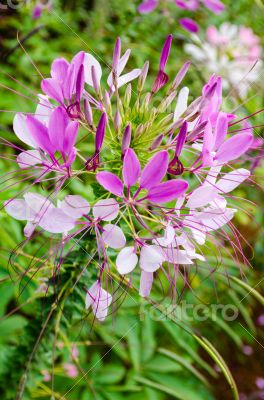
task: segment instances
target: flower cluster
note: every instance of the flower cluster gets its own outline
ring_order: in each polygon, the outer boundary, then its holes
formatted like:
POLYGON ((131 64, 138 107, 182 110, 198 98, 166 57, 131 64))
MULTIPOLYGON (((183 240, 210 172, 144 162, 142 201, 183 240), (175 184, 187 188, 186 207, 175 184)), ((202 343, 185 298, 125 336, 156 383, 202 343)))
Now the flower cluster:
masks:
POLYGON ((32 14, 32 18, 35 19, 39 19, 41 16, 43 11, 46 10, 51 11, 53 6, 52 4, 52 0, 38 0, 35 5, 32 14))
POLYGON ((251 84, 259 79, 262 66, 261 60, 261 52, 260 38, 254 34, 251 28, 223 23, 218 30, 214 25, 207 28, 205 40, 201 40, 195 36, 193 38, 194 44, 185 44, 185 51, 193 57, 198 62, 205 66, 208 73, 214 72, 220 74, 223 79, 223 85, 225 89, 231 86, 233 90, 237 91, 240 97, 245 97, 250 89, 251 84))
MULTIPOLYGON (((201 5, 203 5, 212 12, 216 14, 220 14, 224 9, 224 4, 219 0, 174 0, 175 5, 179 8, 182 9, 193 12, 197 10, 201 5)), ((151 12, 159 6, 159 0, 143 0, 143 1, 138 8, 138 11, 143 14, 146 14, 151 12)), ((180 18, 179 21, 180 25, 185 29, 191 32, 196 33, 199 31, 199 27, 193 19, 189 18, 180 18)))
MULTIPOLYGON (((242 128, 241 132, 229 133, 229 126, 236 124, 236 116, 222 110, 222 80, 220 76, 212 75, 202 91, 201 96, 189 103, 187 87, 179 88, 190 66, 189 62, 185 63, 171 83, 165 71, 173 37, 169 35, 162 50, 156 78, 147 90, 148 61, 142 68, 123 73, 130 55, 130 49, 121 56, 121 40, 117 39, 114 50, 111 70, 104 87, 101 64, 91 54, 80 52, 69 62, 63 58, 54 60, 49 78, 43 79, 41 85, 43 93, 38 96, 38 107, 32 115, 16 114, 14 121, 14 133, 30 149, 24 150, 14 146, 19 152, 16 161, 29 182, 30 190, 5 202, 5 209, 14 219, 26 221, 25 236, 30 240, 41 228, 43 235, 61 237, 60 250, 73 240, 84 239, 87 233, 94 238, 94 251, 87 264, 82 268, 83 273, 95 258, 98 264, 98 278, 91 287, 86 289, 86 305, 100 321, 105 320, 114 295, 104 287, 104 277, 131 275, 131 285, 134 276, 140 275, 139 294, 144 297, 149 296, 156 275, 163 274, 175 288, 178 274, 182 274, 185 267, 196 267, 197 263, 206 263, 206 247, 210 242, 220 248, 226 239, 230 241, 230 234, 234 229, 231 221, 236 211, 233 200, 229 206, 230 193, 251 175, 249 171, 235 165, 252 145, 253 137, 251 130, 242 128), (86 198, 73 193, 70 184, 73 179, 83 180, 84 184, 90 187, 86 198), (67 195, 62 199, 63 184, 69 184, 67 195), (137 79, 137 89, 132 88, 131 82, 137 79), (45 197, 39 193, 41 187, 45 192, 45 197)), ((242 253, 241 247, 234 243, 235 253, 242 253)))

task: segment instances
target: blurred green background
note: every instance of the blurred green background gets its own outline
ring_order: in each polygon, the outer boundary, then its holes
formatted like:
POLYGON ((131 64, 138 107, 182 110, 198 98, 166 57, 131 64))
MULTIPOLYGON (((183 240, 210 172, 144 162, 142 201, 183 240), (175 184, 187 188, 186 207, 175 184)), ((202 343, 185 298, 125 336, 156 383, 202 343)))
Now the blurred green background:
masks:
MULTIPOLYGON (((188 288, 179 283, 176 303, 182 303, 175 308, 169 296, 163 298, 167 289, 165 281, 155 287, 152 305, 122 285, 118 287, 116 309, 103 324, 93 322, 93 317, 84 313, 84 294, 82 288, 95 280, 93 274, 85 276, 73 292, 69 291, 53 313, 56 294, 47 297, 41 288, 48 284, 57 287, 55 282, 45 280, 48 271, 37 271, 37 266, 30 267, 33 255, 40 257, 39 242, 18 247, 23 241, 22 225, 8 217, 1 208, 0 227, 0 398, 4 400, 15 399, 105 399, 162 400, 175 398, 185 400, 232 399, 232 391, 218 365, 219 357, 213 360, 193 335, 204 336, 214 345, 226 362, 237 384, 241 400, 264 398, 258 378, 264 378, 263 334, 260 317, 263 312, 263 289, 263 206, 264 198, 261 187, 264 170, 263 164, 254 172, 257 185, 239 189, 235 195, 254 202, 256 206, 243 205, 250 214, 238 213, 235 222, 251 247, 244 248, 253 268, 242 268, 246 278, 245 283, 227 278, 229 274, 241 278, 240 266, 224 258, 216 265, 215 256, 208 260, 208 268, 217 268, 214 275, 208 274, 208 269, 195 271, 188 288), (221 312, 213 312, 212 304, 234 305, 239 313, 235 321, 225 321, 221 312), (194 321, 182 312, 184 304, 204 305, 197 311, 201 318, 194 321), (24 273, 29 268, 29 274, 24 273)), ((150 75, 155 77, 161 48, 168 33, 174 33, 173 48, 168 65, 168 74, 173 77, 185 61, 191 58, 183 52, 183 45, 191 41, 191 36, 178 25, 178 18, 186 14, 170 3, 168 17, 158 10, 148 15, 140 15, 137 11, 138 1, 111 0, 77 1, 54 1, 52 12, 44 11, 40 19, 32 20, 33 1, 16 3, 17 8, 0 9, 0 122, 1 136, 8 140, 13 140, 12 123, 15 111, 30 112, 35 108, 31 92, 38 93, 41 79, 37 69, 45 76, 49 74, 50 65, 54 58, 63 56, 69 59, 81 49, 99 58, 106 71, 111 62, 113 46, 117 36, 121 36, 123 49, 132 48, 132 55, 129 62, 131 67, 141 67, 146 60, 150 60, 150 75)), ((201 27, 201 36, 208 25, 219 25, 225 21, 239 25, 250 26, 263 42, 263 6, 261 0, 225 1, 226 9, 219 17, 202 8, 195 16, 201 27)), ((10 180, 7 174, 15 168, 5 157, 12 157, 13 151, 2 144, 0 161, 1 175, 0 204, 23 189, 23 182, 12 186, 16 179, 10 180)), ((238 109, 242 117, 264 107, 264 97, 260 85, 256 82, 248 95, 248 100, 238 109)), ((81 248, 75 250, 61 274, 58 289, 65 283, 74 279, 77 267, 81 265, 85 257, 81 248)), ((199 96, 205 79, 204 67, 194 63, 185 81, 194 97, 199 96)), ((89 188, 83 188, 76 181, 74 190, 82 195, 89 188)), ((252 120, 254 124, 262 124, 263 118, 261 114, 252 120)), ((256 135, 263 136, 263 128, 257 128, 256 135)), ((240 99, 231 99, 237 105, 240 99)), ((232 107, 228 100, 225 107, 232 107)))

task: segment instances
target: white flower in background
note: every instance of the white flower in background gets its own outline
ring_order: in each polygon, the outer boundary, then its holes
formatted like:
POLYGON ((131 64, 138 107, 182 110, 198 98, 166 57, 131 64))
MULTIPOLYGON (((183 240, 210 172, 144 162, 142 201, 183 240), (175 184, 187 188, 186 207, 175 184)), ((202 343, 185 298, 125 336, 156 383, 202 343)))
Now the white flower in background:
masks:
POLYGON ((197 35, 193 35, 193 43, 184 45, 185 51, 192 56, 193 59, 206 67, 206 71, 208 76, 212 73, 221 74, 223 81, 223 87, 226 89, 234 89, 240 97, 245 97, 252 83, 260 79, 260 72, 262 68, 260 39, 253 32, 250 28, 243 26, 239 26, 223 23, 218 30, 214 25, 207 28, 205 40, 201 40, 197 35))

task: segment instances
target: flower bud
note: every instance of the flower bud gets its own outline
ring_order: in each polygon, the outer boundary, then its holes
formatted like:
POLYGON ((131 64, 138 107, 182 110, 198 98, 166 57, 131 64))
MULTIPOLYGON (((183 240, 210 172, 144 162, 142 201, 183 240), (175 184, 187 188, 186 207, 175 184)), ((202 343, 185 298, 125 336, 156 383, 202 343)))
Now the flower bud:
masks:
POLYGON ((139 77, 138 84, 138 90, 141 92, 143 90, 148 73, 149 67, 149 61, 146 61, 142 69, 141 73, 139 77))
POLYGON ((122 121, 120 113, 118 109, 117 109, 114 116, 114 127, 116 131, 119 131, 121 126, 122 121))
POLYGON ((124 132, 122 140, 122 144, 121 148, 122 152, 122 156, 124 155, 126 150, 130 147, 131 139, 131 127, 130 122, 126 127, 124 131, 124 132))
POLYGON ((90 127, 93 127, 93 119, 92 110, 88 99, 86 97, 84 100, 84 111, 85 117, 90 127))
POLYGON ((132 90, 132 86, 130 82, 127 86, 124 98, 124 106, 125 108, 129 107, 130 102, 131 98, 132 90))

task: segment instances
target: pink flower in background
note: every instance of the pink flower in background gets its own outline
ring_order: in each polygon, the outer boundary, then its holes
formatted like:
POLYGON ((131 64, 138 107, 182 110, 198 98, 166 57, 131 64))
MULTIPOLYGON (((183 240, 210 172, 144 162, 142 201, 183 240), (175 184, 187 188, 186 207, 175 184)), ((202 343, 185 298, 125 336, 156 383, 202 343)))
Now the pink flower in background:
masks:
POLYGON ((51 11, 53 6, 52 4, 52 0, 39 0, 35 6, 32 13, 32 17, 33 19, 37 19, 41 17, 43 11, 46 10, 51 11))
MULTIPOLYGON (((174 3, 178 8, 193 12, 197 10, 202 4, 208 9, 214 13, 219 15, 223 11, 225 7, 223 3, 219 0, 174 0, 174 3)), ((155 10, 158 6, 160 2, 159 0, 143 0, 143 2, 139 5, 138 10, 142 14, 147 14, 155 10)), ((199 31, 199 27, 197 23, 193 19, 189 18, 181 18, 179 21, 180 25, 189 32, 196 33, 199 31)), ((173 2, 172 0, 167 0, 168 3, 173 2)))
POLYGON ((254 34, 251 28, 224 23, 217 29, 214 25, 207 28, 205 40, 201 40, 196 36, 193 37, 193 43, 184 46, 186 52, 197 62, 204 66, 203 71, 209 76, 210 73, 216 73, 222 76, 224 88, 233 87, 235 92, 242 97, 246 96, 250 87, 253 82, 258 81, 262 66, 261 57, 262 51, 259 37, 254 34))
POLYGON ((68 377, 72 378, 76 378, 78 375, 78 370, 76 366, 72 363, 64 363, 63 366, 63 368, 68 377))

